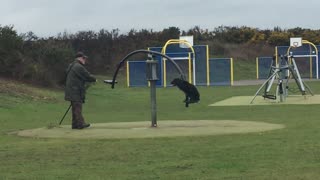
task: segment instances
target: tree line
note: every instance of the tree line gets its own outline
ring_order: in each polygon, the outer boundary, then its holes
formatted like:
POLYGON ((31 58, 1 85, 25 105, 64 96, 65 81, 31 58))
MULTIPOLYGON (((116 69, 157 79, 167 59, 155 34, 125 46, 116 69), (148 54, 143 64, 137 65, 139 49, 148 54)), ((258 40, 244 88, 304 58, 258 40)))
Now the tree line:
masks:
POLYGON ((64 77, 66 67, 74 60, 74 56, 77 51, 84 51, 89 57, 88 69, 93 73, 98 74, 111 75, 117 64, 124 56, 133 51, 139 49, 145 49, 148 47, 162 47, 168 39, 176 39, 180 36, 193 35, 194 39, 194 44, 205 45, 209 45, 211 58, 220 56, 238 58, 244 60, 248 60, 253 59, 257 56, 266 55, 273 56, 272 52, 275 46, 284 45, 289 45, 290 37, 301 37, 316 44, 320 44, 320 30, 303 29, 299 27, 291 29, 281 29, 279 26, 272 29, 263 30, 256 28, 243 26, 239 27, 235 26, 220 26, 213 29, 214 30, 201 29, 198 25, 186 31, 181 30, 177 27, 171 27, 165 28, 161 31, 156 31, 144 29, 138 30, 133 29, 126 33, 121 34, 119 29, 92 31, 80 31, 73 33, 62 32, 52 37, 39 37, 32 32, 18 34, 13 26, 0 26, 0 76, 27 81, 50 87, 57 87, 61 85, 61 81, 64 77))

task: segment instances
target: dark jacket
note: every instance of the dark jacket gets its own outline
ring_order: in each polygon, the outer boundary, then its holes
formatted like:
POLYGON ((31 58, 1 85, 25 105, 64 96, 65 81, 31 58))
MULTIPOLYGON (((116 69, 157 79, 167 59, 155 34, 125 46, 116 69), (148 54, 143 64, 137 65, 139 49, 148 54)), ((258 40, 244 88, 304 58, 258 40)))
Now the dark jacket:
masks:
POLYGON ((81 63, 77 60, 74 61, 74 62, 69 65, 66 71, 68 73, 66 79, 65 98, 65 100, 70 101, 84 102, 85 100, 85 96, 86 92, 85 83, 88 82, 95 82, 96 78, 91 75, 81 63))

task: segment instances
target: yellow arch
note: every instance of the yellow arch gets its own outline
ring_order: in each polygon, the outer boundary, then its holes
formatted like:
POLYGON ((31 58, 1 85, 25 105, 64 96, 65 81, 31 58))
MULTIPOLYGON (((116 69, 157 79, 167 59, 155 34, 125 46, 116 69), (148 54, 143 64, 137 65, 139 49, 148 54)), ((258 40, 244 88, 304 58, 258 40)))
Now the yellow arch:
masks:
POLYGON ((195 52, 191 44, 186 40, 174 39, 170 39, 172 40, 168 40, 163 47, 163 48, 161 52, 163 54, 167 53, 166 52, 167 46, 171 44, 184 44, 186 45, 191 49, 192 53, 196 54, 195 53, 195 52))
MULTIPOLYGON (((311 42, 307 40, 302 40, 302 44, 308 44, 314 47, 315 51, 315 53, 318 57, 318 50, 316 46, 311 42)), ((310 64, 309 62, 310 66, 310 78, 312 78, 312 59, 310 56, 310 64)), ((290 52, 292 46, 290 46, 287 51, 287 55, 289 56, 289 52, 290 52)))
MULTIPOLYGON (((186 40, 174 39, 170 39, 172 40, 168 40, 163 47, 161 52, 162 54, 166 54, 166 50, 168 45, 173 44, 184 44, 190 48, 193 54, 193 59, 195 56, 195 52, 191 44, 186 40)), ((163 67, 163 72, 164 70, 163 77, 163 86, 166 87, 166 61, 164 58, 163 64, 164 62, 163 67)), ((189 69, 189 73, 190 75, 190 70, 192 69, 189 69)))
MULTIPOLYGON (((308 44, 314 47, 316 54, 317 56, 318 54, 318 50, 316 46, 311 42, 306 40, 302 40, 302 44, 308 44)), ((289 53, 292 47, 293 46, 290 46, 287 51, 287 55, 289 56, 289 53)))

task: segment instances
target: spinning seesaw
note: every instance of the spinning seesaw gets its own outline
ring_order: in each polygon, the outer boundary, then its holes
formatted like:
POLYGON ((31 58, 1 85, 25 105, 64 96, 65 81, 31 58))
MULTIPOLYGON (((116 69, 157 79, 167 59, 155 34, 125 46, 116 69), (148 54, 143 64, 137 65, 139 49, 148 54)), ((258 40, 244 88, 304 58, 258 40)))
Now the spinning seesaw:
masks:
MULTIPOLYGON (((155 51, 145 50, 137 50, 130 53, 121 60, 117 67, 112 80, 104 80, 105 84, 106 83, 111 85, 112 90, 117 82, 116 78, 120 68, 123 66, 124 62, 128 60, 131 57, 136 54, 137 54, 141 53, 149 55, 146 61, 146 73, 147 81, 148 79, 150 85, 151 101, 151 127, 157 127, 157 117, 156 112, 157 114, 156 101, 156 81, 159 80, 158 75, 159 68, 158 67, 158 61, 153 58, 156 56, 160 56, 171 62, 180 75, 180 79, 184 81, 186 79, 184 74, 179 66, 168 56, 164 54, 155 51)), ((186 96, 185 106, 188 107, 188 105, 193 102, 188 101, 187 93, 186 96)))

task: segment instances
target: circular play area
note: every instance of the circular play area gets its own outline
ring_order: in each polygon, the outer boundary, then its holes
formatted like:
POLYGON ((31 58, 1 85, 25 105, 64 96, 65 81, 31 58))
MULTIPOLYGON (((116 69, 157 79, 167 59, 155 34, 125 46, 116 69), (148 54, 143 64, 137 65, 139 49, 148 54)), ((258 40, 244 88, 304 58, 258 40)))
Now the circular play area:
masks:
POLYGON ((160 120, 158 127, 151 127, 149 121, 133 122, 107 123, 101 123, 91 124, 90 128, 79 130, 72 130, 69 124, 58 127, 53 127, 51 128, 47 127, 23 130, 13 133, 19 136, 42 138, 56 138, 79 139, 87 139, 91 138, 96 139, 107 139, 150 138, 164 137, 199 136, 219 135, 228 134, 232 134, 251 133, 268 131, 272 130, 281 129, 285 127, 284 125, 267 123, 263 122, 247 121, 223 120, 160 120))

